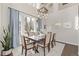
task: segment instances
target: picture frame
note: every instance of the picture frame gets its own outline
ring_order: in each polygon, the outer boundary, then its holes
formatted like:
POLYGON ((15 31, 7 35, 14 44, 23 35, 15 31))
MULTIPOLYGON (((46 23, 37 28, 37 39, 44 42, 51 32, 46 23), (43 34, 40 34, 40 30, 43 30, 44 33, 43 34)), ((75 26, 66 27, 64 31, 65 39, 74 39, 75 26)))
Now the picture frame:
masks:
POLYGON ((71 28, 72 27, 71 23, 67 22, 65 23, 63 23, 63 27, 66 28, 71 28))

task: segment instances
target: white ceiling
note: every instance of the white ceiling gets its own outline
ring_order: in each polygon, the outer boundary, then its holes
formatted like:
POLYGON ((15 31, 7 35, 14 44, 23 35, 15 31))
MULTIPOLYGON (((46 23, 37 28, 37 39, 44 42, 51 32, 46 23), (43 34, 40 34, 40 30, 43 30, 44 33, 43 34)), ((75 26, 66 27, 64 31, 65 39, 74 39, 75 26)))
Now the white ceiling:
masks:
POLYGON ((53 5, 53 3, 31 3, 27 4, 30 5, 35 8, 38 8, 45 7, 49 10, 53 5))

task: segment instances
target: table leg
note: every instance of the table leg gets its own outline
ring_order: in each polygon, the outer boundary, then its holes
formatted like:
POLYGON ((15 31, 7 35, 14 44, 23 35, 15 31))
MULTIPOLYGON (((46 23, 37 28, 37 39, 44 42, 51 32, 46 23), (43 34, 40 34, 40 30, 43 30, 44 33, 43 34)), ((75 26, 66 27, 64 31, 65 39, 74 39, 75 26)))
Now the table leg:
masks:
POLYGON ((39 53, 38 48, 36 43, 33 44, 34 46, 35 53, 39 53))

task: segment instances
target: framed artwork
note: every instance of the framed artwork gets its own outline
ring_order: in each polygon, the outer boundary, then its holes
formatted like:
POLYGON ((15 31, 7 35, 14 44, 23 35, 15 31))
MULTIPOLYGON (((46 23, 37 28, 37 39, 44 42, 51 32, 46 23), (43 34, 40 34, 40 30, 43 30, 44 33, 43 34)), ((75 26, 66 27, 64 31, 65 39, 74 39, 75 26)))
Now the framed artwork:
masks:
POLYGON ((55 26, 61 26, 61 23, 56 23, 55 26))
POLYGON ((68 23, 63 23, 63 27, 66 28, 71 28, 72 27, 71 23, 67 22, 68 23))
POLYGON ((58 30, 62 28, 61 27, 62 23, 60 22, 58 22, 53 25, 55 25, 54 28, 58 30))

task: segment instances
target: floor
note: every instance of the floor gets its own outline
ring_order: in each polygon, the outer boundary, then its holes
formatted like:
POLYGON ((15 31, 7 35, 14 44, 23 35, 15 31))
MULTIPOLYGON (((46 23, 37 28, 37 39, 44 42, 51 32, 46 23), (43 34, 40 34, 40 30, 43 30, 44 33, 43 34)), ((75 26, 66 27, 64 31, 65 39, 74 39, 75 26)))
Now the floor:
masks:
MULTIPOLYGON (((78 54, 78 46, 68 44, 64 44, 56 42, 56 46, 55 46, 52 48, 51 49, 49 53, 47 49, 46 47, 46 56, 77 56, 78 54)), ((40 53, 36 53, 32 50, 30 50, 26 53, 28 53, 27 56, 43 56, 44 55, 43 50, 42 48, 38 48, 39 52, 40 53)), ((24 56, 24 52, 22 55, 21 52, 21 47, 19 47, 13 50, 14 57, 15 56, 24 56), (18 52, 18 53, 17 54, 17 52, 18 52)))
POLYGON ((62 56, 78 56, 78 46, 67 44, 66 44, 62 52, 62 56))

